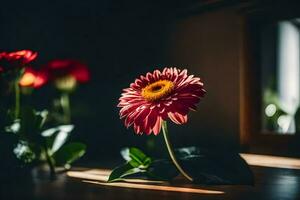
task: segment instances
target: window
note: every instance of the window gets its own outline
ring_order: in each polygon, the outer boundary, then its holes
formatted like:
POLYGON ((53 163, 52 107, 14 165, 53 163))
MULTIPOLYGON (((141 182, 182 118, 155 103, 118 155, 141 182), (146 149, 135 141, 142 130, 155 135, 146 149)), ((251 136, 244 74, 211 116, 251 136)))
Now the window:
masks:
POLYGON ((296 130, 300 130, 300 122, 298 118, 300 117, 299 104, 300 94, 300 68, 299 64, 300 56, 299 29, 298 25, 299 19, 293 19, 289 20, 284 20, 264 25, 261 30, 261 66, 262 108, 261 114, 262 114, 262 133, 289 134, 295 134, 296 130))
POLYGON ((253 153, 257 153, 278 155, 300 157, 300 13, 298 7, 291 4, 286 4, 276 7, 268 7, 247 11, 243 18, 244 25, 241 43, 240 94, 240 140, 242 151, 253 153))

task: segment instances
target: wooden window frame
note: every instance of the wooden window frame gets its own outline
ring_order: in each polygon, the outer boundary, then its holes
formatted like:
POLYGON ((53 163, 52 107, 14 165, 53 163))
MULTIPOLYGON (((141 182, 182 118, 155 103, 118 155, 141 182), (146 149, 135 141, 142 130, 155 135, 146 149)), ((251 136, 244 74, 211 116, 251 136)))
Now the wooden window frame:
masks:
POLYGON ((300 17, 300 7, 289 3, 289 5, 282 5, 272 6, 265 8, 258 8, 254 11, 250 11, 243 14, 241 18, 242 27, 243 27, 240 43, 240 100, 240 143, 243 151, 253 153, 269 154, 287 156, 300 157, 300 132, 293 135, 265 134, 261 132, 261 96, 262 92, 260 83, 261 69, 259 62, 259 53, 258 49, 259 43, 258 35, 260 26, 266 23, 286 19, 290 19, 296 17, 300 17))

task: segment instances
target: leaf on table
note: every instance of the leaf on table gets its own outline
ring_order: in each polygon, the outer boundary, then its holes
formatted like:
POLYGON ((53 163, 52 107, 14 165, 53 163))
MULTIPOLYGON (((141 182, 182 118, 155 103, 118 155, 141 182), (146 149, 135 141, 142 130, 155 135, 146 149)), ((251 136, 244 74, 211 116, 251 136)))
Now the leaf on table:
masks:
POLYGON ((143 174, 146 172, 152 161, 152 159, 145 154, 139 149, 134 147, 128 147, 130 148, 125 148, 121 150, 121 154, 123 158, 127 161, 126 163, 120 166, 115 168, 112 172, 109 177, 108 182, 109 182, 124 180, 122 179, 131 175, 138 175, 143 174))
POLYGON ((134 167, 143 168, 148 168, 152 161, 150 157, 146 156, 140 149, 133 147, 129 147, 131 148, 125 148, 121 150, 121 154, 124 159, 130 164, 134 167))
POLYGON ((248 165, 245 161, 238 153, 230 152, 218 151, 205 149, 201 149, 197 147, 187 147, 185 148, 180 148, 175 150, 175 153, 184 170, 193 177, 195 183, 208 184, 246 184, 253 185, 254 181, 254 177, 252 172, 248 165))
MULTIPOLYGON (((175 149, 176 158, 186 172, 193 177, 195 183, 212 185, 237 184, 242 184, 253 185, 254 181, 254 176, 247 163, 240 157, 238 153, 232 152, 217 151, 213 149, 204 149, 196 147, 188 147, 184 148, 175 149)), ((153 161, 140 150, 136 148, 127 148, 122 150, 121 154, 128 163, 116 171, 114 177, 113 177, 115 181, 119 180, 118 176, 122 175, 122 178, 128 176, 125 172, 132 168, 133 169, 141 169, 146 173, 132 173, 137 177, 143 177, 147 176, 147 178, 159 180, 170 180, 176 177, 179 173, 170 158, 166 159, 154 160, 153 161), (148 157, 150 159, 150 163, 146 165, 145 164, 148 157), (139 167, 144 165, 148 167, 143 168, 139 167)))
POLYGON ((154 160, 149 167, 147 171, 147 174, 149 178, 157 180, 171 180, 177 176, 178 176, 179 172, 178 171, 173 163, 166 159, 162 159, 158 160, 154 160))
POLYGON ((145 172, 145 170, 139 168, 133 167, 130 163, 126 163, 126 164, 119 166, 113 169, 113 170, 110 175, 108 179, 108 182, 120 181, 127 176, 140 173, 145 172))

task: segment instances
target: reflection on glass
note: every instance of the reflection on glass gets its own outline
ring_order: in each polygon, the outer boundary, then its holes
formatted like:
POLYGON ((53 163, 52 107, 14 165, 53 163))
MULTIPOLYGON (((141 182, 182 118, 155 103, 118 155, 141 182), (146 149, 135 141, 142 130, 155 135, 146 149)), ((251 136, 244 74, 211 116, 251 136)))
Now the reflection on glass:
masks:
POLYGON ((300 128, 300 111, 299 107, 300 97, 300 50, 300 40, 299 19, 294 19, 290 20, 286 20, 268 24, 262 28, 261 37, 261 54, 262 76, 261 78, 262 86, 263 107, 262 112, 263 119, 262 128, 264 132, 274 132, 280 134, 295 134, 300 128))

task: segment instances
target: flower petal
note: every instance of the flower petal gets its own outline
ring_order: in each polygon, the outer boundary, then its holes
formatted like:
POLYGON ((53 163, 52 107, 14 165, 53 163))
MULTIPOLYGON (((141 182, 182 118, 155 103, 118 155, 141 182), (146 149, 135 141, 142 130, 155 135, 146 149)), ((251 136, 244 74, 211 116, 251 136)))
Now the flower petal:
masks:
POLYGON ((161 130, 162 122, 163 121, 161 117, 158 117, 155 124, 153 128, 153 131, 154 135, 158 135, 159 134, 161 130))
POLYGON ((182 115, 178 113, 168 113, 169 118, 175 123, 178 124, 183 124, 187 122, 187 115, 182 115))

